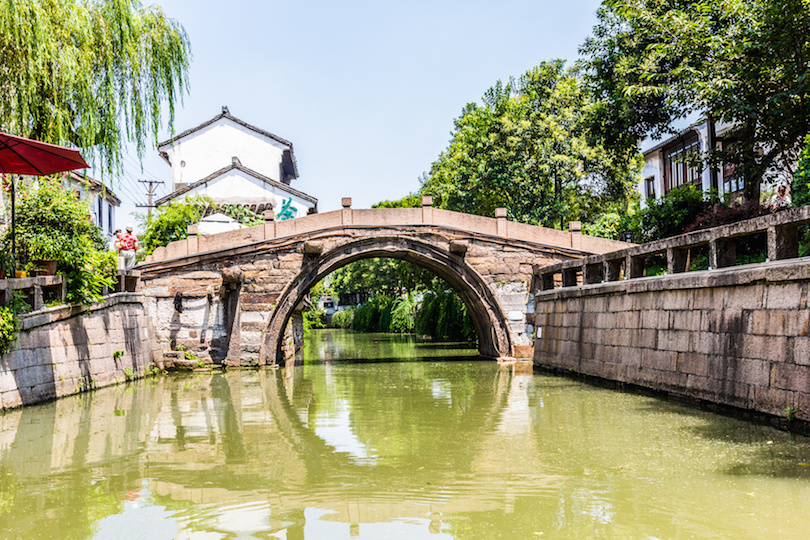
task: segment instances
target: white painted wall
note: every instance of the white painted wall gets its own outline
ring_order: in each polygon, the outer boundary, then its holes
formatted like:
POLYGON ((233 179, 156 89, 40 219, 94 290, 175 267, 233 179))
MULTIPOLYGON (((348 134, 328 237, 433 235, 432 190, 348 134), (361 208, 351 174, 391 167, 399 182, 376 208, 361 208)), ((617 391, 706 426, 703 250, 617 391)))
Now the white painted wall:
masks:
POLYGON ((97 225, 101 228, 103 233, 110 234, 117 228, 125 228, 116 224, 116 206, 111 204, 109 201, 101 197, 97 194, 89 196, 89 203, 93 221, 97 225), (99 201, 101 198, 101 212, 99 215, 99 201), (112 213, 109 212, 112 208, 112 213))
POLYGON ((647 195, 645 178, 654 177, 655 191, 656 199, 661 197, 663 192, 663 173, 662 152, 659 150, 644 156, 645 160, 640 181, 638 187, 638 191, 641 196, 641 207, 644 208, 648 205, 646 203, 647 195))
POLYGON ((262 135, 226 118, 222 118, 174 143, 158 148, 162 152, 166 152, 172 165, 172 192, 176 189, 177 183, 192 183, 230 165, 234 156, 238 157, 244 166, 277 181, 281 181, 280 174, 281 164, 285 147, 273 139, 262 135))
POLYGON ((194 188, 185 194, 186 197, 196 195, 205 195, 212 198, 217 204, 258 204, 272 201, 274 205, 274 212, 279 213, 285 199, 292 198, 291 206, 297 209, 296 217, 306 216, 308 211, 314 204, 295 195, 290 194, 279 187, 271 185, 240 170, 233 169, 206 183, 194 188))
POLYGON ((222 233, 243 228, 246 227, 236 220, 222 213, 216 213, 202 219, 198 224, 198 233, 201 235, 208 235, 222 233))

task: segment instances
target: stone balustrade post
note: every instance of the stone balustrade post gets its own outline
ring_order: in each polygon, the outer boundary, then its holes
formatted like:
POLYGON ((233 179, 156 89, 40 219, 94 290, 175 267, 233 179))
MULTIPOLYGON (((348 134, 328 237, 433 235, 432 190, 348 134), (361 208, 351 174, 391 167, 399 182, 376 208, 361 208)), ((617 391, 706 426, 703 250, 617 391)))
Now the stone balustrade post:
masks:
POLYGON ((42 288, 40 285, 34 284, 33 287, 33 299, 32 301, 33 305, 32 307, 33 311, 38 311, 44 307, 44 300, 42 288))
POLYGON ((499 236, 507 236, 507 208, 502 207, 495 209, 495 217, 497 222, 496 227, 496 231, 499 236))
POLYGON ((352 199, 349 197, 343 197, 342 200, 342 206, 341 223, 344 225, 349 225, 353 223, 351 206, 352 204, 352 199))
POLYGON ((614 281, 618 281, 621 277, 621 273, 622 265, 625 261, 622 259, 616 259, 612 260, 608 260, 604 261, 604 279, 609 282, 614 281))
POLYGON ((199 252, 199 243, 198 239, 199 231, 199 226, 195 224, 196 225, 189 225, 187 229, 187 254, 191 254, 199 252))
POLYGON ((433 196, 422 196, 421 200, 422 208, 422 224, 429 224, 433 222, 433 196))
POLYGON ((669 274, 682 273, 687 271, 687 262, 689 253, 689 249, 675 248, 668 248, 666 253, 667 257, 667 270, 669 274))
POLYGON ((264 211, 264 239, 271 239, 276 237, 275 220, 275 215, 274 210, 270 209, 264 211))
POLYGON ((736 241, 732 238, 715 238, 709 241, 709 263, 710 269, 715 269, 734 266, 736 263, 736 241))
POLYGON ((571 235, 571 247, 577 249, 581 249, 582 240, 581 239, 581 235, 582 225, 580 221, 570 221, 569 224, 569 232, 571 235))
POLYGON ((767 234, 768 259, 772 261, 793 258, 798 258, 799 252, 799 239, 798 226, 791 224, 781 226, 768 226, 767 234))

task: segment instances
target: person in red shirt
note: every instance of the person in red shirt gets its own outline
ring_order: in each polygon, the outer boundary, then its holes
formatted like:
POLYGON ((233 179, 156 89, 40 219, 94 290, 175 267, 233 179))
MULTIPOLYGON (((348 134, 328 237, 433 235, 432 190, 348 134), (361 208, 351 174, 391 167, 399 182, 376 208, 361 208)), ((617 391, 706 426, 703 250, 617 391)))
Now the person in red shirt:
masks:
POLYGON ((135 258, 138 247, 138 241, 137 237, 133 232, 133 226, 129 223, 126 227, 127 232, 120 237, 119 244, 119 254, 123 257, 126 269, 132 268, 135 264, 135 258))

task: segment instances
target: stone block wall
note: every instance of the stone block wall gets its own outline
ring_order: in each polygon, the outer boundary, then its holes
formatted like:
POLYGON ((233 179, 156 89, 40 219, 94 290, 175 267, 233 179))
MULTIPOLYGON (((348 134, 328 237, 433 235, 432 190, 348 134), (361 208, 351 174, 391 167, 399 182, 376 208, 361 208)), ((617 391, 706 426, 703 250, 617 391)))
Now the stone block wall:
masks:
POLYGON ((19 337, 12 351, 0 357, 0 408, 5 409, 34 404, 55 398, 121 382, 129 378, 141 377, 153 362, 160 366, 162 357, 150 318, 145 312, 142 294, 120 293, 107 297, 104 301, 88 307, 70 306, 48 309, 21 317, 19 337))
POLYGON ((544 291, 535 296, 535 365, 579 373, 776 416, 785 416, 788 408, 794 409, 797 419, 810 422, 810 262, 800 259, 716 270, 637 279, 544 291))

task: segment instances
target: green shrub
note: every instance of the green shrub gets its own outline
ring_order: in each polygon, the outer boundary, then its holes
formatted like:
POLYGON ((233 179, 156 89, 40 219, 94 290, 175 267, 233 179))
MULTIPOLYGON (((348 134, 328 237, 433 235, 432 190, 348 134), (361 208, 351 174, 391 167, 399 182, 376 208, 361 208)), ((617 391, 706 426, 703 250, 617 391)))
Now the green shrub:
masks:
POLYGON ((672 189, 661 199, 653 201, 648 201, 648 207, 643 209, 634 215, 631 226, 634 234, 634 241, 641 243, 657 240, 683 233, 687 227, 693 223, 698 216, 707 212, 718 200, 714 194, 705 194, 696 186, 691 184, 672 189))
POLYGON ((583 223, 582 228, 582 232, 587 235, 617 240, 620 240, 623 232, 629 229, 629 220, 628 216, 613 212, 609 212, 600 215, 596 222, 591 224, 587 223, 583 223))
POLYGON ((195 195, 184 199, 176 200, 169 205, 159 207, 149 218, 139 217, 145 227, 145 232, 139 237, 143 257, 149 255, 158 247, 166 246, 171 242, 188 238, 188 226, 198 223, 206 214, 209 210, 222 212, 247 227, 263 224, 265 219, 246 206, 233 204, 217 206, 210 197, 202 195, 195 195))
POLYGON ((303 325, 304 335, 306 336, 310 335, 312 329, 323 328, 325 327, 324 319, 325 313, 322 309, 318 309, 314 307, 308 311, 303 312, 303 325))
POLYGON ((18 334, 18 320, 16 315, 12 309, 3 305, 0 309, 0 354, 7 354, 13 347, 13 343, 17 340, 18 334))
POLYGON ((332 317, 332 326, 340 328, 345 328, 347 329, 352 327, 353 320, 356 309, 354 308, 349 308, 341 310, 335 312, 332 317))
POLYGON ((160 207, 148 218, 144 221, 145 231, 139 238, 143 256, 148 256, 158 247, 165 246, 171 242, 188 238, 188 226, 199 222, 209 207, 213 206, 213 201, 208 197, 199 195, 175 201, 169 205, 160 207))

